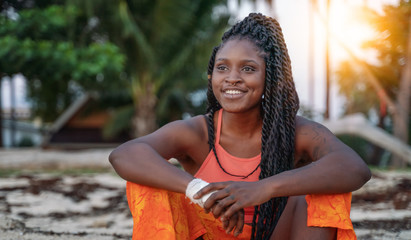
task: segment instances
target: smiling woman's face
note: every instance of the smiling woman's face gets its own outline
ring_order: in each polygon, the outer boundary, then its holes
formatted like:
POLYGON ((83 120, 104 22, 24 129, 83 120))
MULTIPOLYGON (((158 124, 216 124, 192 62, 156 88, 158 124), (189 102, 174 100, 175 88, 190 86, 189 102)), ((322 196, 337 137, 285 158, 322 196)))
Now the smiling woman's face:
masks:
POLYGON ((250 40, 244 39, 233 39, 225 43, 219 50, 216 55, 212 76, 212 86, 214 95, 224 110, 230 112, 240 112, 252 110, 260 110, 262 95, 264 91, 265 75, 265 62, 261 55, 260 50, 250 40))

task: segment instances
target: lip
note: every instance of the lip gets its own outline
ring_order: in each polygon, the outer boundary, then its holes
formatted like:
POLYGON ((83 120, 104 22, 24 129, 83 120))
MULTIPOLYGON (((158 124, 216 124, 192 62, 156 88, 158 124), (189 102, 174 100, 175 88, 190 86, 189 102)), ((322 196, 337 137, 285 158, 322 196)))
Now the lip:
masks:
POLYGON ((229 90, 234 91, 245 92, 248 90, 243 88, 230 86, 231 87, 224 87, 222 88, 222 92, 231 91, 229 90))
POLYGON ((227 87, 222 89, 222 93, 224 97, 232 99, 240 98, 246 94, 247 90, 240 88, 227 87))

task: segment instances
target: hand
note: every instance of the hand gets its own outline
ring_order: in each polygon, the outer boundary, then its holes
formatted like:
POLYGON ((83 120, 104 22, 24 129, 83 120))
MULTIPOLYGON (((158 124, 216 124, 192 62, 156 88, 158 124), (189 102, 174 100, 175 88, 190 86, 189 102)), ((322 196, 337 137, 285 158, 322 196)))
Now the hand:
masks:
POLYGON ((265 181, 249 182, 234 182, 225 182, 211 183, 197 192, 194 196, 194 198, 199 198, 211 191, 216 191, 207 200, 204 205, 205 212, 209 212, 211 211, 216 218, 222 217, 223 220, 230 219, 234 214, 246 207, 259 205, 271 199, 271 194, 265 181))
POLYGON ((233 235, 236 237, 240 234, 242 233, 244 224, 244 211, 242 208, 241 210, 233 214, 233 215, 231 218, 227 219, 224 218, 222 219, 223 227, 226 231, 227 234, 231 234, 229 233, 233 231, 233 235))

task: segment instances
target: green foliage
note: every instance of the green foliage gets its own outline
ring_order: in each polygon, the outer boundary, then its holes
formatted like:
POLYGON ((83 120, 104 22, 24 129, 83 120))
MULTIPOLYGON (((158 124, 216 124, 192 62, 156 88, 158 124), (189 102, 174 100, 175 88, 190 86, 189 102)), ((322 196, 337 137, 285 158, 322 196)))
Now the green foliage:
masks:
POLYGON ((345 110, 345 114, 351 114, 360 112, 366 115, 370 114, 369 113, 370 109, 378 110, 379 105, 379 101, 378 96, 374 89, 367 80, 363 79, 364 74, 362 69, 355 65, 352 65, 350 61, 345 61, 340 64, 338 69, 336 72, 338 80, 339 90, 347 99, 344 106, 345 110))
MULTIPOLYGON (((369 9, 364 9, 364 14, 366 14, 369 22, 378 33, 376 38, 370 40, 363 45, 364 48, 374 52, 377 56, 378 63, 368 64, 369 68, 384 89, 391 98, 395 100, 398 90, 401 72, 405 62, 406 45, 408 33, 408 17, 411 12, 411 2, 402 0, 398 5, 386 5, 383 9, 382 13, 369 9)), ((340 91, 347 99, 345 109, 346 113, 350 113, 361 112, 367 114, 371 112, 379 113, 380 101, 378 94, 375 90, 365 78, 364 69, 360 66, 352 64, 352 61, 346 61, 341 63, 336 72, 340 91)))
POLYGON ((23 137, 19 142, 17 145, 19 147, 30 147, 34 146, 34 143, 31 137, 29 136, 23 136, 23 137))
POLYGON ((360 157, 366 161, 370 160, 369 159, 368 155, 369 156, 372 149, 372 145, 367 141, 359 137, 354 136, 350 135, 339 135, 338 138, 343 142, 346 144, 356 152, 360 157))
POLYGON ((82 41, 80 37, 71 38, 69 33, 78 28, 76 24, 76 18, 81 19, 80 11, 73 6, 66 7, 54 5, 42 9, 37 8, 21 10, 15 20, 9 18, 5 16, 0 16, 0 69, 1 74, 10 76, 20 73, 24 75, 28 81, 28 90, 29 98, 33 104, 33 109, 35 114, 42 117, 46 121, 53 121, 69 105, 80 91, 88 91, 92 90, 99 91, 109 88, 121 87, 121 81, 117 81, 124 66, 124 57, 116 46, 108 42, 82 41))
POLYGON ((103 133, 103 137, 108 138, 115 136, 120 133, 124 131, 128 131, 130 127, 130 119, 134 116, 135 112, 134 108, 132 104, 128 104, 130 105, 125 105, 116 109, 114 114, 112 114, 112 117, 108 123, 104 126, 103 133))
POLYGON ((27 0, 13 1, 5 1, 2 5, 17 10, 17 18, 12 18, 3 11, 0 19, 0 72, 3 76, 21 73, 28 79, 28 93, 36 114, 41 116, 45 121, 53 121, 81 91, 97 91, 101 95, 114 96, 116 91, 122 94, 121 98, 128 99, 123 107, 119 107, 119 113, 112 116, 123 119, 116 124, 128 126, 115 126, 111 124, 107 127, 106 134, 118 132, 130 127, 131 120, 130 113, 136 114, 147 96, 156 100, 150 111, 158 115, 157 123, 161 124, 181 117, 183 113, 197 114, 204 111, 204 103, 193 105, 192 93, 206 88, 207 80, 205 74, 208 60, 213 46, 217 44, 228 22, 229 16, 224 9, 227 4, 226 0, 202 0, 198 1, 184 0, 173 1, 163 0, 152 1, 126 0, 113 1, 109 0, 83 1, 78 0, 66 1, 62 0, 56 1, 31 1, 27 0), (129 106, 131 98, 134 103, 134 110, 125 111, 129 106))
MULTIPOLYGON (((406 59, 407 45, 409 34, 409 16, 411 13, 411 1, 400 0, 398 4, 384 6, 382 11, 378 12, 370 9, 363 9, 363 12, 377 33, 376 37, 363 44, 363 48, 373 52, 377 57, 375 62, 366 64, 367 69, 362 65, 351 64, 355 61, 346 61, 341 63, 337 71, 337 78, 341 93, 346 96, 345 112, 348 114, 352 113, 361 112, 369 116, 378 116, 378 126, 390 132, 398 126, 393 126, 393 116, 399 118, 388 111, 387 104, 381 96, 382 92, 377 92, 370 82, 367 78, 366 70, 369 70, 384 90, 386 94, 398 104, 398 95, 402 71, 405 65, 406 61, 411 59, 406 59)), ((386 164, 387 154, 381 149, 373 146, 372 153, 368 154, 368 160, 376 164, 382 165, 386 164)), ((350 138, 346 138, 347 144, 349 145, 360 153, 364 152, 365 144, 360 144, 356 139, 350 138)), ((365 154, 363 159, 367 159, 365 154)))
POLYGON ((67 23, 67 19, 69 16, 78 15, 76 9, 72 7, 64 9, 62 6, 52 5, 50 7, 43 9, 29 9, 20 11, 16 20, 11 20, 6 17, 2 18, 2 27, 0 30, 0 35, 14 35, 16 38, 21 39, 28 38, 34 40, 59 40, 63 41, 67 40, 67 35, 64 30, 66 29, 67 23))
MULTIPOLYGON (((148 1, 124 1, 101 0, 92 2, 88 1, 70 1, 74 5, 85 10, 88 14, 89 18, 98 19, 96 27, 100 35, 105 36, 112 42, 119 46, 122 52, 126 57, 125 71, 130 85, 130 94, 133 98, 136 108, 140 102, 144 102, 143 98, 147 95, 153 96, 156 100, 155 109, 150 110, 157 113, 157 123, 162 124, 181 117, 183 113, 193 114, 198 112, 190 97, 191 93, 206 88, 207 80, 205 75, 208 59, 211 53, 212 47, 218 43, 223 31, 227 26, 229 15, 222 13, 217 14, 214 10, 217 6, 223 10, 226 6, 226 1, 218 0, 206 0, 196 1, 186 0, 170 1, 166 0, 148 1)), ((203 107, 200 103, 197 107, 203 107)), ((138 109, 134 112, 138 114, 138 109)))

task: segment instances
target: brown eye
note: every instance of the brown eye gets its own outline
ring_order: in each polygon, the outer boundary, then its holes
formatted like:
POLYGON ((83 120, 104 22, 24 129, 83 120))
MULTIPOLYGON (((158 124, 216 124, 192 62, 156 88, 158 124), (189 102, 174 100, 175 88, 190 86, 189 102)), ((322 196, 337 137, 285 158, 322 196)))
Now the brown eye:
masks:
POLYGON ((228 70, 228 68, 224 65, 220 65, 216 67, 217 70, 222 71, 228 70))
POLYGON ((244 66, 242 70, 245 72, 253 72, 256 70, 252 67, 248 66, 245 67, 244 66))

